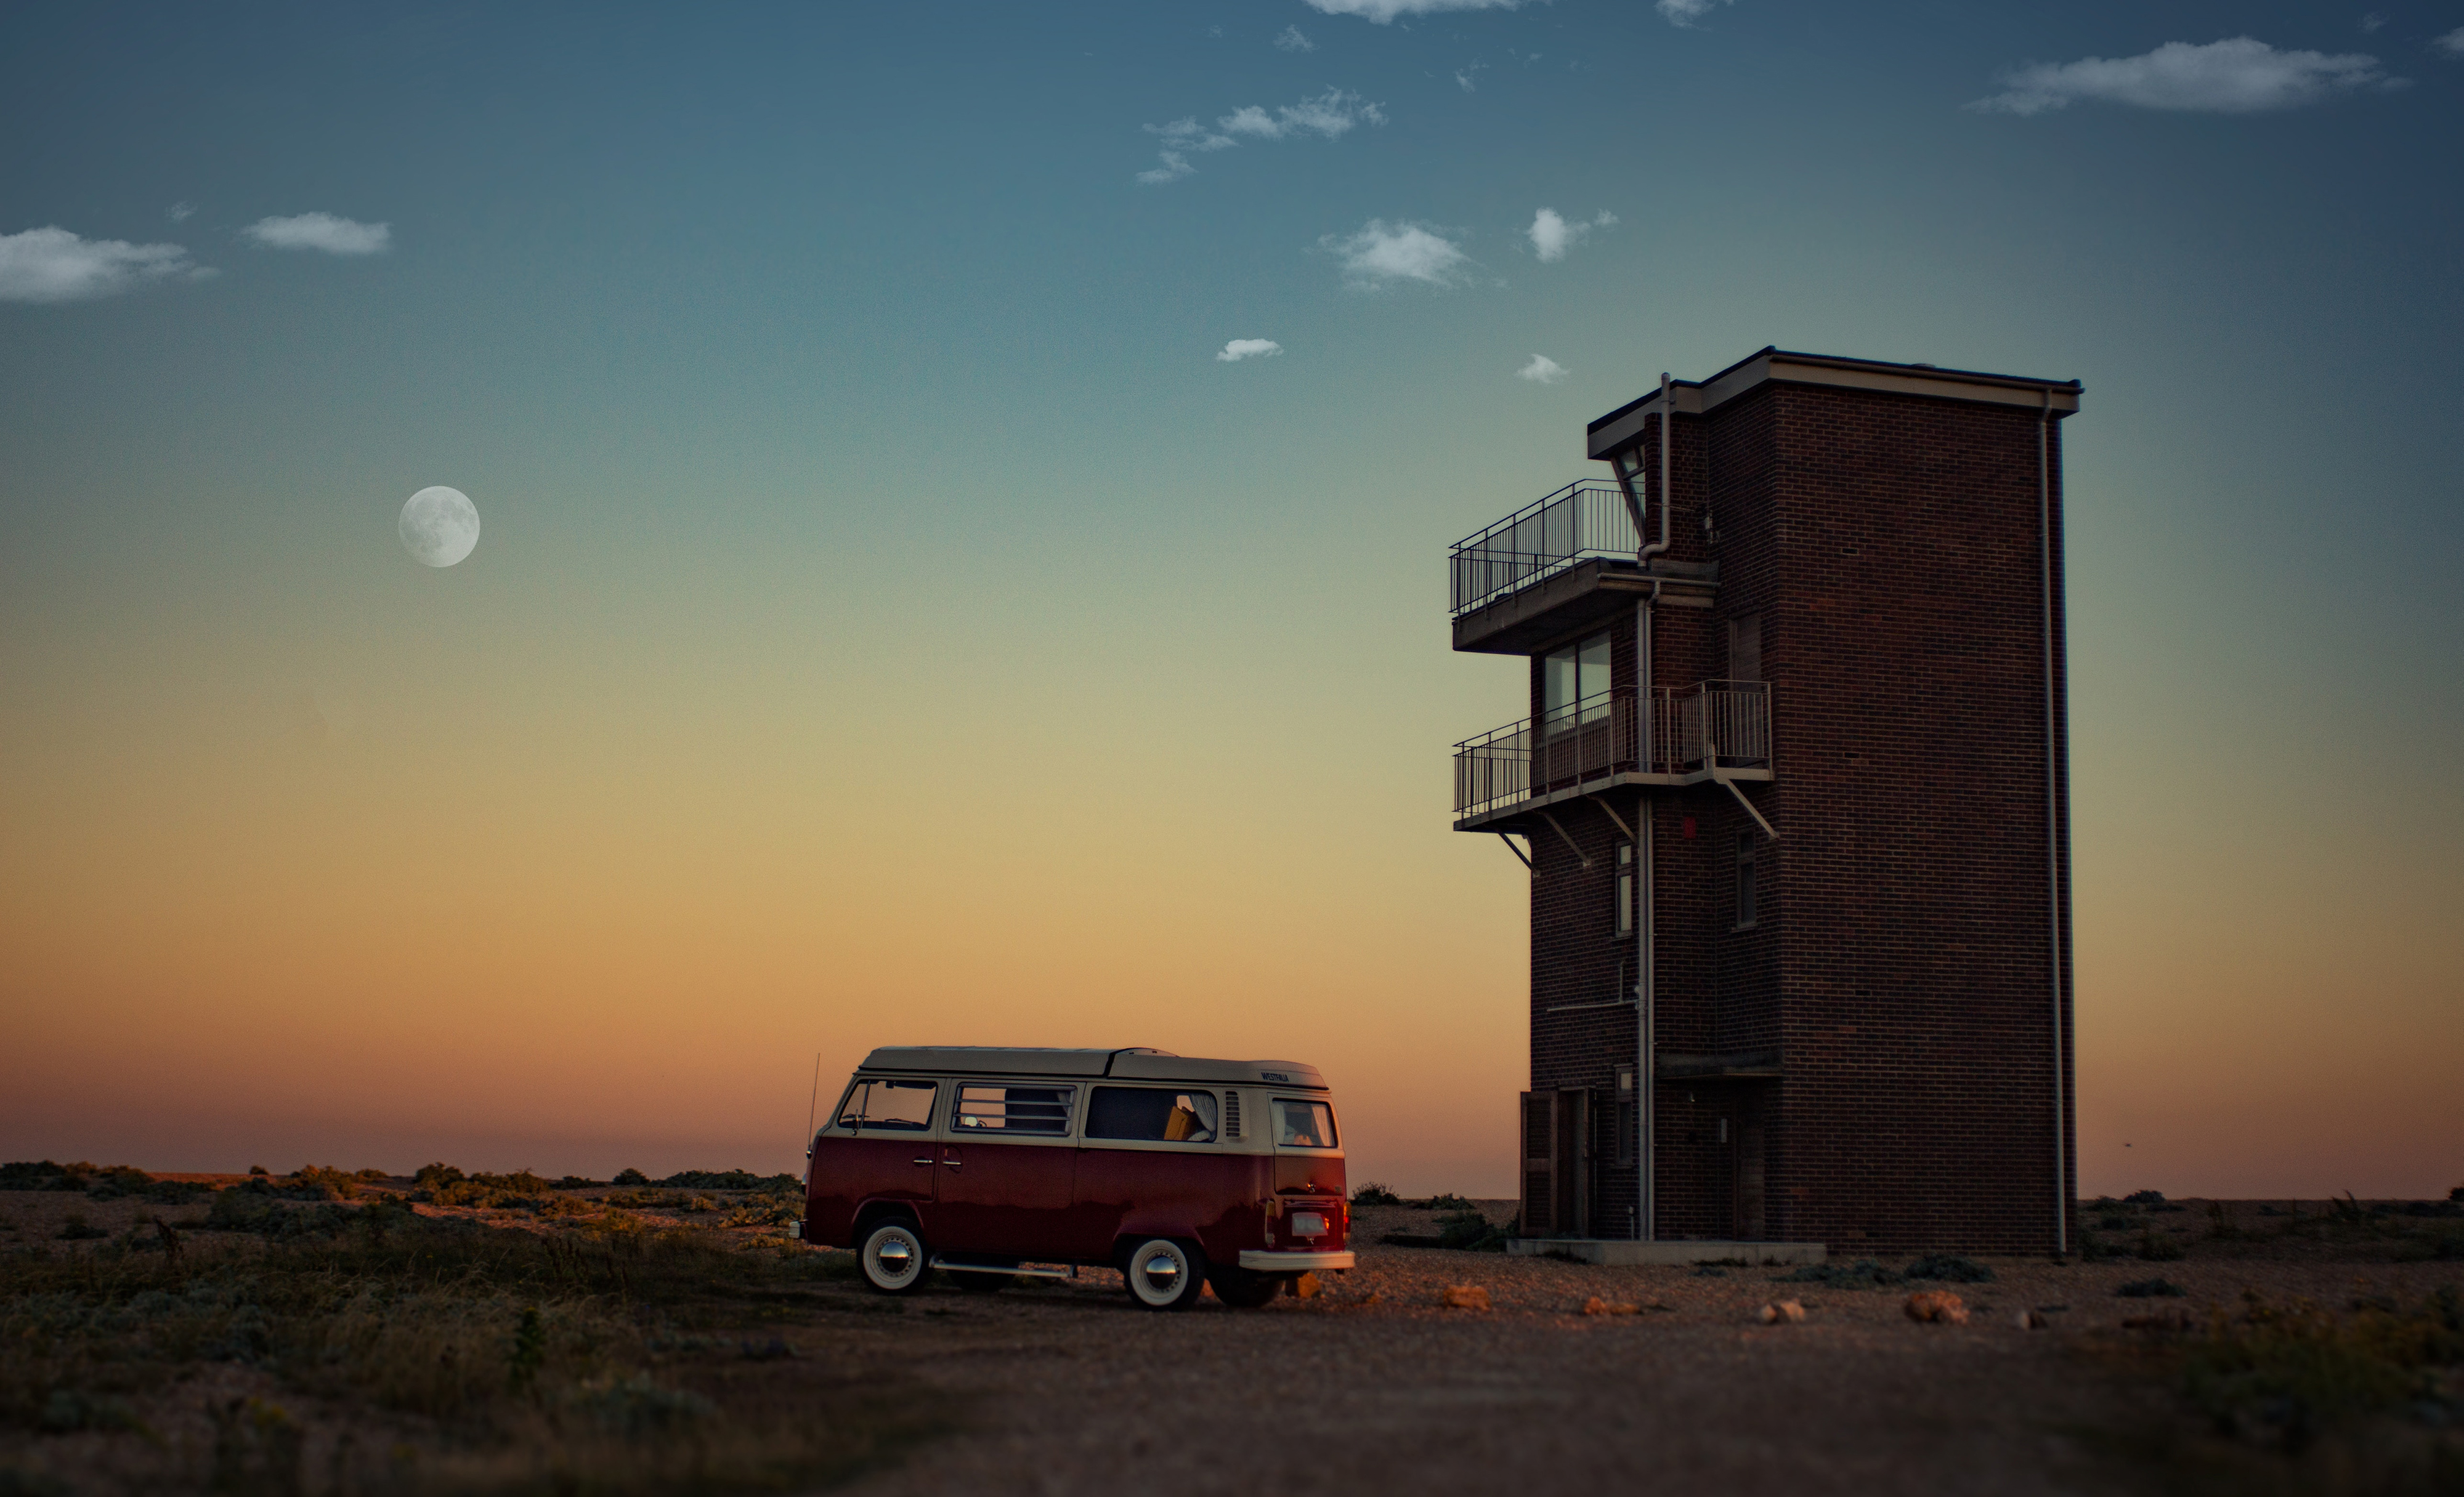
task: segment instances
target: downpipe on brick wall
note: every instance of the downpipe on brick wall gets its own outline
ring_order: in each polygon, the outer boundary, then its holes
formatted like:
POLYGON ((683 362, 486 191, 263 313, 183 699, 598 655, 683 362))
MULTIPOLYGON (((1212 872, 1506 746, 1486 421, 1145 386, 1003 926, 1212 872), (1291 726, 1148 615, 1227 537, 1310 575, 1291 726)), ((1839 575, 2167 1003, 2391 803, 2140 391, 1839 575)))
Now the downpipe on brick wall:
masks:
POLYGON ((2064 1087, 2063 974, 2061 929, 2062 909, 2057 783, 2058 745, 2054 668, 2050 504, 2050 434, 2053 417, 2052 391, 2045 389, 2039 425, 2040 582, 2043 620, 2048 842, 2049 944, 2052 984, 2054 1142, 2057 1200, 2057 1254, 2067 1254, 2067 1221, 2071 1199, 2064 1087))
MULTIPOLYGON (((1656 1241, 1656 965, 1655 810, 1647 791, 1639 798, 1637 830, 1638 1057, 1634 1104, 1638 1110, 1637 1155, 1639 1209, 1637 1228, 1639 1240, 1656 1241)), ((1663 371, 1661 382, 1660 435, 1660 539, 1638 547, 1638 564, 1649 575, 1653 558, 1669 550, 1673 434, 1673 386, 1670 373, 1663 371)), ((1661 582, 1651 575, 1651 592, 1639 601, 1637 620, 1638 699, 1641 704, 1643 763, 1649 763, 1653 747, 1646 740, 1652 724, 1653 622, 1661 582)), ((1637 536, 1640 542, 1646 532, 1638 516, 1637 536)))

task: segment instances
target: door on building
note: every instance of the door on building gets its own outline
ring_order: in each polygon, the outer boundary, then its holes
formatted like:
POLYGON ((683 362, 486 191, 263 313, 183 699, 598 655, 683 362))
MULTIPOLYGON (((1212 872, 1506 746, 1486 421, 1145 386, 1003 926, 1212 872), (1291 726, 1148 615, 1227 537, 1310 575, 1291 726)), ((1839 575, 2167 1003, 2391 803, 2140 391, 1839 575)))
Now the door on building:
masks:
POLYGON ((1585 1237, 1590 1235, 1591 1159, 1591 1095, 1587 1088, 1521 1093, 1523 1175, 1523 1231, 1526 1236, 1585 1237))
POLYGON ((1741 1089, 1731 1128, 1731 1227, 1734 1240, 1758 1241, 1766 1238, 1766 1135, 1758 1099, 1752 1088, 1741 1089))

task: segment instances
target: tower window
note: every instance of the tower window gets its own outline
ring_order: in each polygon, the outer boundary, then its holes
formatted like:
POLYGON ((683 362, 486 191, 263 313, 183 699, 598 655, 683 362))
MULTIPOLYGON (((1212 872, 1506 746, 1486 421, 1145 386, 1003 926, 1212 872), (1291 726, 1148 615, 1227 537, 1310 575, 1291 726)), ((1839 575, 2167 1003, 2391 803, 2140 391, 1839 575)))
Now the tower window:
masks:
POLYGON ((1633 843, 1620 841, 1617 846, 1617 864, 1615 926, 1617 934, 1621 937, 1633 935, 1636 919, 1636 881, 1635 848, 1633 843))
POLYGON ((1585 724, 1604 719, 1609 711, 1611 656, 1610 637, 1605 631, 1570 647, 1548 653, 1543 662, 1542 704, 1545 732, 1573 726, 1577 718, 1585 724))
POLYGON ((1728 680, 1741 682, 1760 682, 1762 678, 1760 616, 1756 614, 1733 618, 1728 622, 1728 680))
POLYGON ((1754 834, 1749 830, 1738 834, 1736 848, 1736 927, 1741 928, 1752 927, 1756 922, 1757 899, 1754 834))
POLYGON ((1617 1168, 1632 1168, 1636 1163, 1639 1114, 1634 1069, 1617 1070, 1615 1114, 1615 1163, 1617 1168))

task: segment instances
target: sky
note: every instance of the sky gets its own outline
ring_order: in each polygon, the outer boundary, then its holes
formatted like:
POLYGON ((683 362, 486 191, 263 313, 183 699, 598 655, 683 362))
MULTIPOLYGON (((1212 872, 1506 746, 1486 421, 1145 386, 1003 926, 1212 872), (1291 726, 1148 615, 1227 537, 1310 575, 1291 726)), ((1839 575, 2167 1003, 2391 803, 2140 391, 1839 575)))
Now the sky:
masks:
POLYGON ((1264 0, 1246 5, 11 7, 0 18, 0 1154, 154 1167, 799 1168, 810 1101, 879 1043, 1132 1046, 1312 1062, 1340 1089, 1354 1181, 1507 1196, 1526 1053, 1526 877, 1493 839, 1450 831, 1448 746, 1523 713, 1520 669, 1446 648, 1447 545, 1579 476, 1583 423, 1675 375, 1700 379, 1766 345, 2085 381, 2066 427, 2080 1186, 2094 1193, 2441 1195, 2464 1178, 2464 0, 2384 6, 1264 0), (406 500, 436 485, 467 494, 483 527, 467 560, 422 566, 397 533, 406 500))

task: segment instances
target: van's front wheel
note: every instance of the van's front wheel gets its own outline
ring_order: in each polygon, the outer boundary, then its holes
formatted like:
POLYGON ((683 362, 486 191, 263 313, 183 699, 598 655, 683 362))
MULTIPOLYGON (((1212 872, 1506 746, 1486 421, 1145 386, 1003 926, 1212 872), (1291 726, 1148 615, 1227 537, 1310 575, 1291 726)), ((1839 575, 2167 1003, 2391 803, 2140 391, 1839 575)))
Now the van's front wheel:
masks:
POLYGON ((894 1221, 878 1225, 867 1235, 859 1250, 862 1272, 870 1288, 887 1294, 911 1294, 922 1287, 930 1271, 930 1254, 918 1229, 907 1223, 894 1221))
POLYGON ((1144 1308, 1156 1311, 1184 1311, 1196 1303, 1202 1291, 1207 1271, 1202 1253, 1194 1246, 1170 1239, 1153 1238, 1134 1245, 1124 1261, 1123 1275, 1133 1298, 1144 1308))

